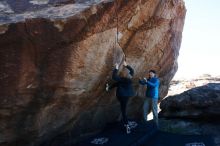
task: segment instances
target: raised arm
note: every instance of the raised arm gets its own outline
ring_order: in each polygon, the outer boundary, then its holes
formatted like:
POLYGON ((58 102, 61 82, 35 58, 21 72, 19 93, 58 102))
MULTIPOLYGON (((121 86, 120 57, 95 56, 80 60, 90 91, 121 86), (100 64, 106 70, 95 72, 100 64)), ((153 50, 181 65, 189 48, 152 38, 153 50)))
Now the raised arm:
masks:
POLYGON ((129 71, 130 75, 133 76, 134 75, 134 71, 132 67, 128 65, 126 67, 129 71))
POLYGON ((128 65, 127 64, 125 60, 123 63, 123 64, 129 71, 129 73, 132 77, 134 75, 134 71, 132 67, 128 65))
POLYGON ((118 76, 117 72, 118 73, 119 66, 116 62, 115 69, 113 70, 112 79, 116 81, 120 81, 122 79, 118 76))

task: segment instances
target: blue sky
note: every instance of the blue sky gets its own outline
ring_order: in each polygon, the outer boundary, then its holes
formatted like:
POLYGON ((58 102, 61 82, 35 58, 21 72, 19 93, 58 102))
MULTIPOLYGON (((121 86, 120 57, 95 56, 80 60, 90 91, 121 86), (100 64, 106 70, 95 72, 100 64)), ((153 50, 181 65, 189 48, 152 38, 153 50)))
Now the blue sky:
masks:
POLYGON ((182 43, 178 60, 179 67, 174 79, 181 78, 190 78, 204 74, 220 75, 220 0, 185 0, 185 4, 187 9, 187 11, 183 33, 182 43))

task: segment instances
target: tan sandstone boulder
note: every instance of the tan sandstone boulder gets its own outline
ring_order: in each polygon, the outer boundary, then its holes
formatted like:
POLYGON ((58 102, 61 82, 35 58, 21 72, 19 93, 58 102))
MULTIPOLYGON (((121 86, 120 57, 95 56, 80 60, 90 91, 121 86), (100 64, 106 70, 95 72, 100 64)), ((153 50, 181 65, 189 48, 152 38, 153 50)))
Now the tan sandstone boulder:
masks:
MULTIPOLYGON (((0 96, 1 100, 0 105, 0 145, 7 145, 15 143, 19 145, 32 144, 37 144, 46 139, 51 138, 61 133, 70 129, 75 129, 76 140, 80 137, 97 130, 101 128, 108 122, 117 120, 120 114, 119 105, 116 99, 113 91, 107 93, 104 89, 105 83, 111 80, 112 65, 117 61, 122 61, 125 54, 127 62, 135 69, 135 87, 138 88, 137 81, 138 77, 144 76, 149 69, 156 69, 161 80, 160 92, 160 96, 163 97, 167 94, 168 86, 177 69, 177 59, 180 47, 184 21, 186 11, 183 0, 67 0, 25 0, 21 1, 3 0, 0 3, 0 96), (116 39, 117 25, 119 44, 116 43, 116 39)), ((133 97, 129 105, 129 115, 132 117, 140 117, 142 102, 141 98, 133 97)))

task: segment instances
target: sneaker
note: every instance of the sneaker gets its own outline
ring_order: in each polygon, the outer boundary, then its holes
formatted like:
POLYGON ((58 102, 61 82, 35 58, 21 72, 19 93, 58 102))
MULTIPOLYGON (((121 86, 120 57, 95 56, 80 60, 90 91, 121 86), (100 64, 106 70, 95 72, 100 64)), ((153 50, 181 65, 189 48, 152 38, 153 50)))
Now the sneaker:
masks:
POLYGON ((108 93, 109 89, 109 84, 107 82, 106 86, 106 90, 108 93))
POLYGON ((131 133, 131 130, 129 125, 128 124, 124 127, 126 127, 126 133, 129 134, 131 133))

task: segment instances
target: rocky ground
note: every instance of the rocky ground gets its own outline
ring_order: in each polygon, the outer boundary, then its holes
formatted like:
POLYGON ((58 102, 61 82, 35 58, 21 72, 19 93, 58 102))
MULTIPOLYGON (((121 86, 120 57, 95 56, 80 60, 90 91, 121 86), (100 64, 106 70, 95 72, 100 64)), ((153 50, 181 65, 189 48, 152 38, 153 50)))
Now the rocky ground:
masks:
POLYGON ((164 131, 178 134, 189 135, 212 135, 214 139, 215 145, 216 146, 220 146, 220 131, 219 120, 218 122, 216 121, 213 123, 209 122, 197 121, 186 119, 172 119, 174 118, 169 119, 165 118, 161 118, 160 121, 160 127, 162 131, 164 131))

